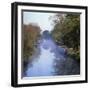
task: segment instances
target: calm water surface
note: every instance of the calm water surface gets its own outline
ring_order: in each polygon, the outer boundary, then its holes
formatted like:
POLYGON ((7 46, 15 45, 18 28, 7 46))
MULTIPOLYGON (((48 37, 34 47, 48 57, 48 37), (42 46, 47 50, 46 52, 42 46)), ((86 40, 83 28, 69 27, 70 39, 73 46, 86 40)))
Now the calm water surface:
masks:
POLYGON ((28 65, 25 73, 25 77, 32 77, 37 76, 35 77, 40 76, 47 76, 62 75, 66 75, 79 74, 80 72, 80 68, 77 62, 74 62, 76 61, 68 57, 67 56, 65 50, 66 49, 59 46, 59 48, 55 43, 51 37, 47 38, 43 38, 37 42, 39 42, 39 43, 37 47, 37 51, 40 53, 38 55, 34 55, 33 58, 32 66, 30 62, 28 65))

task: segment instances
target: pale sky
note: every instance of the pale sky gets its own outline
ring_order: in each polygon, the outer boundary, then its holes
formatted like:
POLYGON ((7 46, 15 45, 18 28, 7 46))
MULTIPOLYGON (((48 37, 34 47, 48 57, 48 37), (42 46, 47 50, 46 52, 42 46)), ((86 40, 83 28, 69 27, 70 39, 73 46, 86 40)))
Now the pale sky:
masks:
POLYGON ((40 27, 42 30, 42 31, 46 30, 51 31, 53 27, 52 22, 53 21, 48 18, 51 17, 55 15, 55 13, 51 13, 41 12, 32 12, 26 11, 24 12, 23 13, 23 23, 26 24, 33 23, 37 23, 40 27))

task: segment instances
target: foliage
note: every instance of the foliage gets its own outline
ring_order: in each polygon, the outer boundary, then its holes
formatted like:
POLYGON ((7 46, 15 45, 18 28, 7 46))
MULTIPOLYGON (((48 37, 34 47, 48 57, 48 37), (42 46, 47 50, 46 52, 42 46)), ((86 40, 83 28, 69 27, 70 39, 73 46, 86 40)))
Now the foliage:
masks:
POLYGON ((60 44, 65 45, 66 45, 68 49, 69 53, 69 55, 73 56, 73 53, 75 57, 78 57, 76 59, 80 60, 79 56, 80 58, 80 47, 79 49, 80 45, 80 15, 78 14, 59 14, 59 13, 55 16, 54 23, 54 28, 52 32, 52 35, 58 45, 62 45, 60 44), (72 52, 71 53, 70 48, 72 48, 72 52))
POLYGON ((25 65, 28 61, 28 58, 32 56, 35 50, 35 48, 37 44, 37 42, 40 36, 40 27, 34 24, 31 24, 27 25, 23 25, 23 32, 22 33, 23 37, 22 35, 23 43, 22 41, 23 45, 22 43, 23 47, 22 45, 23 49, 23 57, 24 63, 25 65))

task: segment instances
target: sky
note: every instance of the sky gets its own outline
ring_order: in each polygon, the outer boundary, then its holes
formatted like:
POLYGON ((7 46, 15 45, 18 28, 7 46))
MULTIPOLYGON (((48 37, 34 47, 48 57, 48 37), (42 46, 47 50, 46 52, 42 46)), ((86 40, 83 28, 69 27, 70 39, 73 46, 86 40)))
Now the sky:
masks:
POLYGON ((44 31, 46 30, 51 31, 53 27, 52 23, 54 22, 49 18, 55 15, 55 13, 51 13, 41 12, 36 12, 24 11, 23 14, 23 23, 26 24, 34 23, 40 26, 41 30, 44 31))

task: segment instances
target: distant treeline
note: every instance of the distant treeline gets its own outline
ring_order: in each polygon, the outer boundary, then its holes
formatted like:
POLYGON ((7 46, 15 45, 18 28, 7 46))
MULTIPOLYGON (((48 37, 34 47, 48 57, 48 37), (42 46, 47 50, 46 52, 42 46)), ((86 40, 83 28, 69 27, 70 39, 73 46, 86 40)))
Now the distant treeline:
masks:
POLYGON ((73 57, 77 60, 80 61, 80 15, 78 14, 58 14, 60 13, 56 14, 56 17, 55 15, 53 20, 54 24, 54 27, 52 32, 51 33, 54 39, 58 45, 66 46, 68 51, 68 55, 72 56, 73 57))

